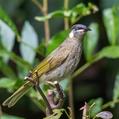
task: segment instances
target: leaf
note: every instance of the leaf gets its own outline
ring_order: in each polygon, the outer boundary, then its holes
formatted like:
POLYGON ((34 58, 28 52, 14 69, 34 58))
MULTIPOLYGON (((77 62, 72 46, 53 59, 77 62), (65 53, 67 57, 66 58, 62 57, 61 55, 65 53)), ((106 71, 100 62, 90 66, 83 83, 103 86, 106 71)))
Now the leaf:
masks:
POLYGON ((46 16, 37 16, 34 18, 38 21, 42 22, 48 19, 59 17, 64 17, 65 16, 69 17, 70 15, 70 11, 58 10, 56 11, 55 11, 51 13, 50 13, 46 16))
POLYGON ((112 113, 108 111, 103 111, 99 113, 95 116, 98 117, 99 117, 103 119, 112 119, 113 117, 112 113))
POLYGON ((102 110, 102 106, 103 102, 102 98, 96 98, 98 99, 94 99, 89 102, 90 105, 94 103, 95 105, 91 108, 90 109, 90 116, 93 117, 99 112, 102 110))
POLYGON ((18 39, 19 40, 20 40, 20 36, 16 27, 16 26, 5 12, 0 6, 0 19, 4 21, 15 33, 18 39))
POLYGON ((47 55, 53 51, 55 49, 63 42, 68 34, 68 31, 63 31, 59 33, 52 37, 48 44, 47 51, 46 50, 46 55, 47 55))
POLYGON ((60 84, 63 90, 66 91, 68 87, 68 79, 65 79, 61 81, 60 80, 60 84))
POLYGON ((118 41, 119 44, 118 38, 119 40, 119 27, 118 26, 119 22, 118 24, 119 18, 119 7, 116 8, 116 7, 112 8, 109 8, 104 10, 103 13, 103 19, 104 23, 107 33, 108 39, 111 45, 116 45, 118 41))
POLYGON ((75 21, 76 23, 77 16, 85 16, 90 14, 92 12, 90 11, 96 12, 97 11, 97 7, 94 5, 90 3, 88 6, 86 6, 82 3, 78 4, 76 6, 69 10, 57 10, 48 14, 47 16, 36 16, 35 19, 40 22, 44 22, 46 20, 59 17, 64 17, 62 18, 66 17, 70 18, 72 25, 75 21))
POLYGON ((22 42, 20 44, 20 48, 21 54, 24 60, 25 60, 31 64, 33 64, 36 53, 35 50, 37 48, 38 44, 38 39, 37 35, 35 31, 31 25, 28 21, 26 21, 22 30, 22 38, 21 36, 22 42))
POLYGON ((16 82, 17 81, 6 77, 2 77, 4 78, 0 78, 0 88, 12 88, 15 84, 16 82))
POLYGON ((54 109, 53 112, 53 114, 47 117, 43 118, 44 119, 60 119, 60 118, 63 113, 64 109, 54 109))
MULTIPOLYGON (((0 42, 2 43, 3 47, 7 49, 9 51, 11 51, 14 45, 15 39, 15 33, 13 31, 7 24, 0 20, 0 39, 1 41, 0 42)), ((5 62, 7 62, 9 58, 9 56, 8 55, 4 55, 4 57, 3 57, 5 62)))
POLYGON ((100 52, 96 54, 96 59, 98 59, 98 60, 105 57, 106 58, 113 58, 111 59, 119 58, 119 46, 108 46, 104 48, 100 51, 100 52))
POLYGON ((24 60, 13 52, 10 52, 5 49, 1 48, 3 49, 0 49, 0 53, 1 51, 0 56, 1 57, 7 54, 8 56, 9 54, 10 59, 15 62, 18 66, 28 69, 31 69, 31 65, 26 61, 24 60))
POLYGON ((119 72, 116 76, 116 79, 114 84, 113 95, 113 101, 116 101, 119 97, 119 72))
POLYGON ((92 59, 94 52, 95 52, 99 37, 98 24, 97 23, 93 23, 88 27, 91 28, 91 31, 87 32, 87 34, 84 40, 83 46, 84 50, 84 53, 87 61, 90 61, 92 59))
POLYGON ((21 117, 11 115, 5 114, 3 114, 0 119, 26 119, 21 117))
POLYGON ((1 59, 0 60, 0 71, 6 76, 10 78, 14 78, 12 79, 16 78, 16 75, 12 68, 1 59))

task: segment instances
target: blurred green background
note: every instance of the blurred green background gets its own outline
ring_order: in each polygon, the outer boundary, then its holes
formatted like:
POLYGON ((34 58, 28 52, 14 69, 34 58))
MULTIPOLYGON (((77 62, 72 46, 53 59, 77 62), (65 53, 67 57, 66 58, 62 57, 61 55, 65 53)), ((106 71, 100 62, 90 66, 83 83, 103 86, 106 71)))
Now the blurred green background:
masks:
MULTIPOLYGON (((114 119, 118 119, 119 117, 119 58, 119 0, 68 0, 68 6, 66 9, 63 0, 48 0, 48 12, 49 14, 44 17, 43 13, 39 9, 37 5, 31 0, 0 0, 0 108, 0 118, 5 119, 34 119, 41 119, 45 116, 42 110, 43 106, 37 96, 32 92, 33 90, 26 95, 12 108, 2 107, 2 102, 20 86, 24 82, 23 79, 29 70, 36 65, 46 56, 62 42, 66 37, 69 32, 69 28, 74 24, 79 23, 84 24, 88 26, 92 29, 92 32, 88 33, 84 40, 83 45, 83 52, 81 60, 78 68, 81 72, 72 79, 73 87, 74 103, 75 115, 76 119, 80 119, 82 114, 81 108, 85 102, 89 102, 90 104, 95 103, 94 107, 91 111, 91 117, 92 117, 104 109, 112 112, 114 119), (49 23, 50 35, 50 39, 47 43, 44 27, 44 24, 47 19, 49 23), (66 26, 64 19, 68 20, 68 26, 66 26), (86 70, 82 71, 82 66, 83 68, 88 64, 86 70)), ((61 84, 66 94, 64 107, 62 108, 67 109, 69 97, 68 96, 68 81, 64 80, 61 84)), ((37 1, 42 4, 42 0, 37 1)))

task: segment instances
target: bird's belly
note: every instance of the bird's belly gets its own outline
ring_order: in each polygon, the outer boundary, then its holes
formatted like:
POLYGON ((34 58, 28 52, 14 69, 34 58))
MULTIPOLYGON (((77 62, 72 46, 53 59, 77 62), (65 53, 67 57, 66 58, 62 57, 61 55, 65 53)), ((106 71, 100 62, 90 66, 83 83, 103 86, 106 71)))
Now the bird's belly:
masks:
POLYGON ((67 59, 63 64, 56 68, 41 76, 40 80, 45 81, 56 81, 54 80, 59 81, 68 75, 72 75, 71 74, 75 69, 76 68, 78 63, 79 63, 81 52, 78 52, 73 54, 68 58, 67 59))

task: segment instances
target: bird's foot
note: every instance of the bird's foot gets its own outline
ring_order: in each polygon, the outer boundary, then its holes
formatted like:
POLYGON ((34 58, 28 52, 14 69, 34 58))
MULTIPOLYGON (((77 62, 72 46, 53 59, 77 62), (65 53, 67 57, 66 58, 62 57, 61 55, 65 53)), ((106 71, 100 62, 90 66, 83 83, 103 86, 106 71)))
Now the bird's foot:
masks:
POLYGON ((48 84, 49 84, 55 88, 54 90, 49 90, 48 93, 47 98, 50 104, 52 109, 54 109, 61 108, 64 102, 64 96, 65 98, 64 93, 61 86, 60 86, 59 82, 55 81, 53 82, 49 82, 48 80, 48 84))

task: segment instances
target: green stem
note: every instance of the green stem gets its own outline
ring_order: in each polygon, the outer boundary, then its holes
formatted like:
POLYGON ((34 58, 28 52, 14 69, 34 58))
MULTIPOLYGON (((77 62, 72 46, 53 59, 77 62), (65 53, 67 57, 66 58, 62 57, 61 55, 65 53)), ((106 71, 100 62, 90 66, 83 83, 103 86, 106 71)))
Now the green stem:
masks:
POLYGON ((104 109, 108 107, 109 107, 114 104, 119 103, 119 100, 114 100, 112 101, 111 101, 107 103, 102 106, 102 109, 104 109))

